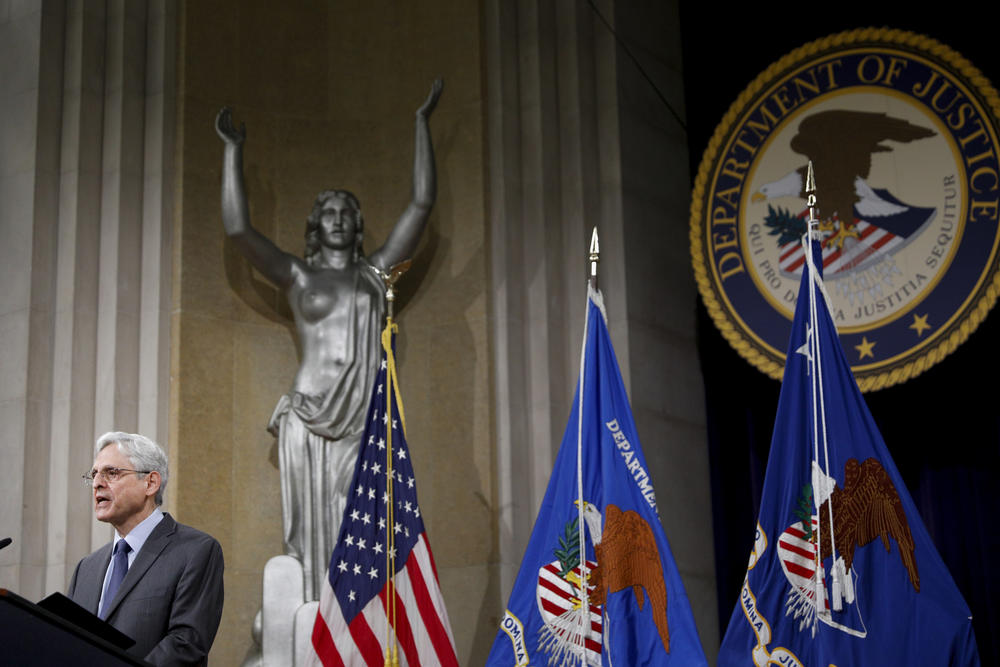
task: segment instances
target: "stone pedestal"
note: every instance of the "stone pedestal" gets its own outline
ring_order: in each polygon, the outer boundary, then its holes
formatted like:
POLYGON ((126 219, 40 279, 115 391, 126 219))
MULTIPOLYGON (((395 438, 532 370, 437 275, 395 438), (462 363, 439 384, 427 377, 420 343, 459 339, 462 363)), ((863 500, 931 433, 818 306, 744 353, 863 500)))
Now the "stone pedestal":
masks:
POLYGON ((311 636, 319 602, 304 600, 303 568, 300 562, 291 556, 282 555, 271 558, 265 565, 263 576, 262 606, 254 622, 253 635, 255 645, 243 663, 243 667, 282 667, 306 664, 312 651, 311 636))

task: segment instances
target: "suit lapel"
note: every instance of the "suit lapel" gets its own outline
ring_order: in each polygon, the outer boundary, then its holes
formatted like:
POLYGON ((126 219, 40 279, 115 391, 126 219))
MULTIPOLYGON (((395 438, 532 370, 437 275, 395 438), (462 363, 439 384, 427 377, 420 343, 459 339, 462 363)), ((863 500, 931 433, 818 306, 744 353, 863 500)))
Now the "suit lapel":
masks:
POLYGON ((176 529, 176 522, 168 513, 164 513, 164 517, 154 529, 137 554, 111 604, 107 617, 110 619, 121 602, 143 577, 169 542, 176 529))
POLYGON ((96 552, 91 560, 93 568, 97 568, 93 573, 81 571, 75 586, 79 589, 73 596, 80 605, 92 613, 97 614, 105 576, 111 559, 112 545, 108 544, 96 552))

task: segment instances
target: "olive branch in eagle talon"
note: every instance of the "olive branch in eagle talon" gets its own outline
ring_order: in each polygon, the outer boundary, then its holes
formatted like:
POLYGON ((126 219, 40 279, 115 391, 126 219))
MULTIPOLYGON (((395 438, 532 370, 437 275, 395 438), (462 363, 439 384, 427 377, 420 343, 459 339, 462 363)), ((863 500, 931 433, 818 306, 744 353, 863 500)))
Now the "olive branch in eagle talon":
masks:
POLYGON ((563 536, 558 539, 559 543, 559 548, 555 549, 553 553, 559 562, 561 567, 560 576, 564 578, 575 568, 579 565, 579 542, 578 519, 574 518, 566 524, 563 536))
MULTIPOLYGON (((583 591, 585 586, 589 585, 590 573, 585 571, 582 579, 574 570, 580 565, 579 552, 579 542, 578 519, 574 518, 566 524, 563 536, 558 538, 559 548, 554 549, 553 553, 559 562, 561 568, 559 574, 563 579, 573 584, 578 590, 583 591)), ((582 608, 582 600, 575 596, 571 596, 573 609, 582 608)))
POLYGON ((805 539, 813 542, 812 514, 813 508, 812 488, 810 484, 805 484, 801 491, 797 506, 794 511, 794 515, 801 520, 805 539))

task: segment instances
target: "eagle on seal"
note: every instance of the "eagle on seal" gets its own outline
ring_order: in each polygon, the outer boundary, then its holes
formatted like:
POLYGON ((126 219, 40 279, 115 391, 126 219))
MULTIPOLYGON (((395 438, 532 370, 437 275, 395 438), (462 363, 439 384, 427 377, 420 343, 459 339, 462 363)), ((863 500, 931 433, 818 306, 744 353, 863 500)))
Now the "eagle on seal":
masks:
POLYGON ((654 534, 648 523, 636 512, 631 510, 623 511, 614 504, 607 504, 602 530, 602 519, 600 511, 594 505, 584 502, 584 518, 594 545, 597 565, 590 573, 589 583, 596 589, 589 601, 602 606, 606 601, 607 595, 631 588, 640 610, 644 608, 644 590, 649 599, 654 621, 665 650, 669 654, 669 630, 667 616, 667 594, 660 557, 654 534))
MULTIPOLYGON (((872 163, 872 154, 893 151, 886 142, 908 143, 937 135, 935 131, 885 113, 834 109, 809 115, 803 119, 788 146, 794 151, 816 164, 817 180, 822 187, 820 206, 827 225, 831 227, 834 215, 841 222, 833 240, 842 248, 845 237, 859 235, 855 229, 857 213, 874 219, 878 216, 896 213, 905 208, 882 199, 868 184, 872 163)), ((802 165, 777 181, 763 185, 753 196, 755 202, 780 196, 804 196, 806 166, 802 165)))
POLYGON ((890 537, 897 543, 900 557, 915 590, 919 593, 920 583, 915 554, 915 545, 900 498, 888 474, 876 458, 868 458, 861 464, 854 457, 846 461, 843 488, 834 488, 829 498, 823 502, 819 510, 820 530, 821 560, 831 555, 830 524, 830 508, 832 503, 833 535, 848 572, 853 562, 855 548, 864 547, 879 537, 887 553, 891 551, 890 537))

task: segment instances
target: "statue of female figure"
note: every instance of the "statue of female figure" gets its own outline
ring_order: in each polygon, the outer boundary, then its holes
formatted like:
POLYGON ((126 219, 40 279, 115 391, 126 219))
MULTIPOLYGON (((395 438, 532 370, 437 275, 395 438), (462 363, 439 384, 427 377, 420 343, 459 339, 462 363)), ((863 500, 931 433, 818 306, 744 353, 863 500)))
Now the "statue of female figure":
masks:
POLYGON ((216 131, 225 144, 221 195, 223 224, 228 237, 257 270, 286 294, 300 341, 302 360, 290 392, 280 398, 267 427, 278 439, 285 551, 303 564, 306 601, 318 599, 328 561, 336 543, 381 352, 379 338, 386 312, 385 287, 373 268, 384 272, 413 255, 436 196, 436 174, 428 120, 442 92, 442 81, 436 79, 424 104, 417 110, 412 199, 381 248, 365 257, 362 247, 364 222, 356 196, 342 189, 320 192, 306 223, 304 260, 282 250, 251 226, 242 170, 242 160, 245 126, 235 129, 229 108, 221 109, 216 120, 216 131))

